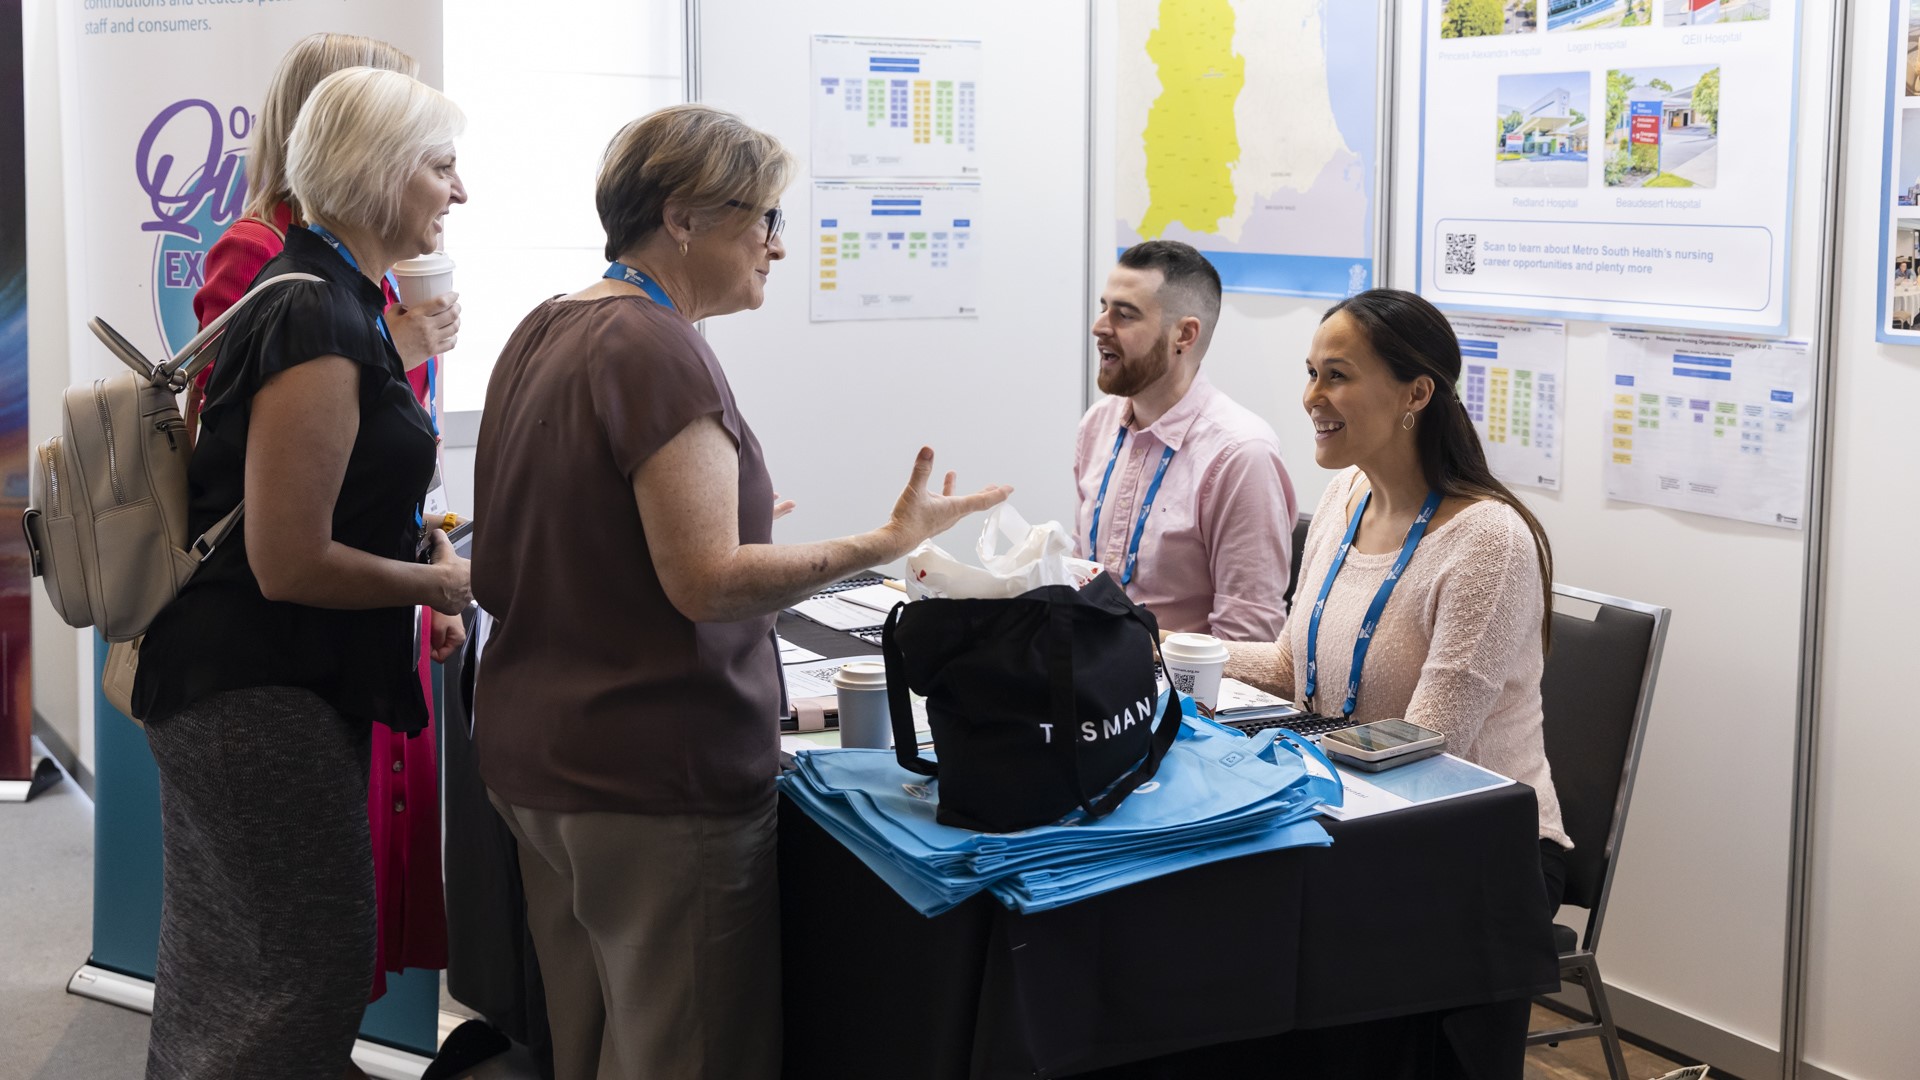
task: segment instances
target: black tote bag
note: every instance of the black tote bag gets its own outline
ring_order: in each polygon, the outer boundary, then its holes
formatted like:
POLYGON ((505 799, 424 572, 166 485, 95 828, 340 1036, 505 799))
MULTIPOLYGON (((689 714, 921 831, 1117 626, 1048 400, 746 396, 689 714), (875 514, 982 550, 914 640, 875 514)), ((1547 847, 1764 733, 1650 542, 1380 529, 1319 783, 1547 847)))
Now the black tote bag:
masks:
POLYGON ((895 606, 884 626, 883 647, 896 752, 904 769, 939 778, 938 822, 983 832, 1009 832, 1051 823, 1078 807, 1095 817, 1108 813, 1155 773, 1181 722, 1178 697, 1172 693, 1156 728, 1158 625, 1149 611, 1135 603, 1104 573, 1079 590, 1064 585, 1042 587, 1010 599, 974 600, 931 599, 895 606), (918 755, 909 691, 925 694, 938 762, 918 755))

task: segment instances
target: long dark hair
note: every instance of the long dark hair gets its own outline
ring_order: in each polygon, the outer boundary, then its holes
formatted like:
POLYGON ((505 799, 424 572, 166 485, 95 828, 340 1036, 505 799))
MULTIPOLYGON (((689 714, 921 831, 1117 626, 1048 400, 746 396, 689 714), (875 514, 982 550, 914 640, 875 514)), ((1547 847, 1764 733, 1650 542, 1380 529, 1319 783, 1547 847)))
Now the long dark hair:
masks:
POLYGON ((1497 499, 1512 508, 1525 522, 1535 540, 1545 607, 1541 632, 1543 651, 1551 647, 1553 562, 1549 540, 1537 517, 1489 469, 1481 441, 1456 391, 1463 365, 1459 342, 1449 322, 1434 306, 1413 292, 1374 288, 1337 303, 1326 311, 1321 322, 1342 311, 1352 318, 1399 381, 1408 383, 1425 374, 1435 385, 1429 407, 1417 414, 1416 436, 1418 451, 1429 486, 1450 497, 1497 499))

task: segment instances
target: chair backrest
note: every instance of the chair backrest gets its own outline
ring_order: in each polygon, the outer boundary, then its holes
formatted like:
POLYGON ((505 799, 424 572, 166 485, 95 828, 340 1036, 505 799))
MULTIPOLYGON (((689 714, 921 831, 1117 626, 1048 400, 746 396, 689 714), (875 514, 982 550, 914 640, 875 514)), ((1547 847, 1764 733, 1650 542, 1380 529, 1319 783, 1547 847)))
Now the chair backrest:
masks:
POLYGON ((1555 584, 1552 645, 1542 676, 1545 747, 1566 830, 1576 846, 1568 855, 1565 902, 1589 909, 1583 949, 1595 948, 1612 881, 1670 613, 1669 609, 1555 584))
POLYGON ((1283 598, 1291 612, 1293 598, 1299 579, 1306 537, 1313 515, 1307 512, 1300 512, 1292 531, 1291 542, 1290 576, 1283 598))

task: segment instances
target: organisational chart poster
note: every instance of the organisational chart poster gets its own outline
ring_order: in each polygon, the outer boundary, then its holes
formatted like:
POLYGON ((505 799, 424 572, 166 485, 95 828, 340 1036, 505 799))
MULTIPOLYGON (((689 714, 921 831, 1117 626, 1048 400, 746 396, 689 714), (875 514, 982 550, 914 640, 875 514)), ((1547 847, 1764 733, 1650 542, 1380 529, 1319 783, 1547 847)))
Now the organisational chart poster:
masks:
POLYGON ((982 46, 980 41, 815 35, 812 48, 812 176, 826 178, 924 177, 965 178, 980 175, 977 125, 982 46))
POLYGON ((1463 354, 1463 369, 1458 394, 1481 438, 1490 468, 1505 483, 1559 491, 1563 446, 1564 391, 1567 347, 1564 323, 1455 316, 1451 320, 1463 354))
POLYGON ((1887 100, 1885 124, 1879 273, 1878 341, 1920 345, 1920 0, 1894 0, 1891 6, 1887 100))
POLYGON ((1812 353, 1807 342, 1683 333, 1667 333, 1613 327, 1608 359, 1609 410, 1605 422, 1607 492, 1612 498, 1793 529, 1802 528, 1810 441, 1812 353))
POLYGON ((1785 332, 1801 6, 1798 0, 1425 0, 1417 289, 1442 307, 1772 333, 1785 332))
POLYGON ((1116 246, 1122 249, 1147 239, 1181 240, 1207 253, 1228 290, 1329 299, 1349 296, 1374 285, 1378 4, 1356 0, 1121 0, 1113 6, 1117 47, 1114 79, 1116 246))
POLYGON ((813 256, 812 321, 975 317, 979 314, 980 267, 977 231, 981 201, 980 183, 969 181, 931 182, 819 181, 814 183, 811 221, 813 256))

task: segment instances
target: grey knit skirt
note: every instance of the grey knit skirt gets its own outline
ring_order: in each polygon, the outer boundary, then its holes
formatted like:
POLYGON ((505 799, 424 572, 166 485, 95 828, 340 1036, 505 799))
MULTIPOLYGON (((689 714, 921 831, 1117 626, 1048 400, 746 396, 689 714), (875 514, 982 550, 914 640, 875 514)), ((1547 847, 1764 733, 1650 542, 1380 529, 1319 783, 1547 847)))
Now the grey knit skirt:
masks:
POLYGON ((376 945, 375 898, 366 803, 370 739, 367 723, 348 720, 311 691, 285 686, 220 692, 148 725, 149 742, 159 767, 164 881, 155 1001, 146 1074, 147 1080, 337 1080, 347 1064, 371 987, 376 945))

